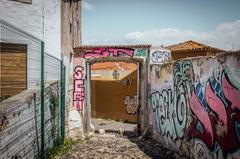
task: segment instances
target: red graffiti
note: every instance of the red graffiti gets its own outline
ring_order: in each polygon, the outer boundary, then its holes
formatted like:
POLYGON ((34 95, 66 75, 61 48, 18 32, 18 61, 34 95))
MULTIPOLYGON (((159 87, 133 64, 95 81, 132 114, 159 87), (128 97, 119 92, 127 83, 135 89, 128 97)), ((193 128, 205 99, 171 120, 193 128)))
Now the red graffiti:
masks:
POLYGON ((222 91, 226 100, 228 104, 226 106, 223 101, 224 99, 217 95, 217 94, 212 87, 209 81, 207 82, 205 90, 205 98, 210 111, 207 112, 203 107, 196 94, 193 90, 190 102, 190 107, 192 111, 193 115, 193 119, 190 125, 189 130, 189 135, 201 139, 207 145, 210 150, 214 150, 215 146, 215 142, 217 142, 221 148, 224 156, 228 153, 234 152, 240 148, 240 140, 237 135, 237 131, 236 123, 240 123, 240 93, 229 81, 223 72, 221 80, 222 87, 222 91), (203 127, 203 130, 196 129, 196 127, 198 120, 203 127))
POLYGON ((84 81, 83 76, 83 72, 84 68, 81 66, 77 66, 74 71, 74 76, 73 74, 74 82, 73 99, 73 105, 76 110, 78 110, 82 111, 83 107, 83 103, 85 95, 84 81))
POLYGON ((88 52, 86 52, 83 56, 83 58, 88 59, 94 58, 105 57, 112 56, 110 55, 117 57, 121 55, 125 55, 131 57, 133 57, 134 53, 134 49, 126 48, 94 48, 92 51, 88 52))

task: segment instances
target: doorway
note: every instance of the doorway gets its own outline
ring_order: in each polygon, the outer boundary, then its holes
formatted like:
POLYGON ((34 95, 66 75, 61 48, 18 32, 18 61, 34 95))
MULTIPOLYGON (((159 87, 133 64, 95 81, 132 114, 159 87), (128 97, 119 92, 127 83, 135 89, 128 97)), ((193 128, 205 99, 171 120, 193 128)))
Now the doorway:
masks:
POLYGON ((137 89, 138 81, 137 73, 138 71, 137 64, 133 63, 121 62, 102 62, 98 63, 94 63, 91 67, 91 118, 98 118, 110 120, 114 120, 124 122, 137 124, 137 117, 136 113, 137 105, 137 89))
MULTIPOLYGON (((87 68, 86 83, 87 87, 86 102, 87 107, 84 109, 86 122, 85 129, 88 132, 90 129, 90 120, 93 115, 98 116, 98 112, 94 111, 94 104, 97 108, 96 103, 96 96, 95 94, 95 99, 90 96, 92 96, 91 88, 92 88, 96 87, 96 83, 95 86, 91 86, 92 84, 91 80, 91 76, 96 79, 97 78, 101 77, 101 75, 97 73, 93 74, 91 68, 95 66, 93 65, 96 63, 111 62, 115 64, 113 65, 119 65, 120 62, 124 65, 129 64, 127 65, 132 65, 133 69, 128 73, 124 73, 126 74, 121 77, 119 74, 119 79, 115 79, 113 82, 118 83, 118 85, 121 85, 127 88, 135 77, 136 85, 135 84, 136 89, 134 93, 133 91, 133 94, 125 94, 124 98, 119 98, 121 102, 114 102, 117 103, 122 103, 122 116, 118 114, 118 116, 114 116, 119 110, 118 111, 115 109, 110 111, 111 116, 110 117, 114 120, 119 120, 123 122, 128 122, 137 124, 136 127, 136 131, 139 136, 141 133, 141 113, 140 115, 142 102, 146 102, 140 98, 142 97, 140 96, 145 96, 145 90, 140 91, 140 87, 143 87, 145 84, 144 80, 141 80, 141 79, 143 72, 141 71, 141 67, 142 69, 144 63, 143 59, 136 58, 114 57, 107 57, 109 58, 104 58, 92 59, 86 60, 86 70, 87 68), (129 116, 133 116, 131 117, 129 119, 129 116), (126 113, 129 112, 129 114, 126 113), (127 116, 128 118, 125 117, 127 116)), ((113 76, 113 72, 117 70, 114 70, 114 68, 110 74, 110 71, 107 73, 113 76)), ((111 101, 111 97, 107 96, 107 99, 105 96, 105 100, 107 100, 111 101)), ((114 90, 114 89, 110 90, 113 94, 114 90)), ((103 85, 100 90, 104 89, 103 88, 103 85)), ((116 93, 119 90, 115 90, 116 93)), ((104 114, 99 114, 102 115, 106 115, 104 114)), ((132 86, 133 88, 133 83, 132 86)))

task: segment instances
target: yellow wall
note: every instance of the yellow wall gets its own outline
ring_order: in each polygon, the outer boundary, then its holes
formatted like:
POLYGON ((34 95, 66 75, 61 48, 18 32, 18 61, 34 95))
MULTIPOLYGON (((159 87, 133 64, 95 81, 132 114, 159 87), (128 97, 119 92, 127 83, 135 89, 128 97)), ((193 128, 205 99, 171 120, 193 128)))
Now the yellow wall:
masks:
POLYGON ((121 82, 113 81, 100 81, 92 80, 91 83, 91 99, 92 113, 92 117, 109 119, 120 120, 136 123, 136 114, 131 114, 127 113, 126 106, 124 102, 124 100, 125 96, 130 95, 128 96, 134 97, 137 93, 137 72, 135 71, 129 75, 131 79, 131 83, 130 85, 126 85, 123 81, 128 79, 127 77, 122 80, 121 82))

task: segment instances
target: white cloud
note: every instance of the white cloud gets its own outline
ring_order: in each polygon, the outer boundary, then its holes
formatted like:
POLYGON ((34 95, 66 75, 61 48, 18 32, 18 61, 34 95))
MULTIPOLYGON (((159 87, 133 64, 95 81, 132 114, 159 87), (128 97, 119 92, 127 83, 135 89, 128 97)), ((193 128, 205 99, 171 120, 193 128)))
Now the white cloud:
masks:
POLYGON ((135 43, 146 43, 156 45, 169 45, 179 43, 188 40, 194 40, 198 41, 217 47, 224 49, 230 50, 233 49, 233 44, 234 46, 234 50, 239 49, 240 49, 240 20, 237 20, 233 22, 228 22, 220 24, 214 31, 205 32, 201 32, 192 30, 183 30, 171 28, 163 29, 148 30, 143 32, 133 32, 126 34, 126 39, 127 39, 135 43))
POLYGON ((120 38, 110 38, 108 37, 104 39, 85 40, 83 43, 91 45, 92 44, 104 44, 102 45, 109 44, 115 45, 122 44, 141 44, 162 45, 166 46, 182 42, 189 40, 193 40, 198 41, 211 46, 219 48, 228 50, 232 50, 234 44, 234 50, 240 50, 240 19, 233 22, 220 23, 213 31, 203 32, 191 30, 183 30, 175 28, 156 29, 140 32, 136 31, 136 32, 127 33, 124 38, 118 37, 120 38))
POLYGON ((94 6, 90 3, 85 0, 82 1, 83 9, 88 10, 93 10, 94 6))

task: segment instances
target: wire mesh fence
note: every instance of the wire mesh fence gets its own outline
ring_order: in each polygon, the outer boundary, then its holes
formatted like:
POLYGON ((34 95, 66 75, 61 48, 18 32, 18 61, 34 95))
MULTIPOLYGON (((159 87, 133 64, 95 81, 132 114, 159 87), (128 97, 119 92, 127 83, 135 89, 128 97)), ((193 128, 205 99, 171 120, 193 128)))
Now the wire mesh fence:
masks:
POLYGON ((60 60, 53 56, 47 53, 45 53, 44 56, 44 77, 45 81, 52 81, 59 80, 60 82, 61 74, 61 60, 60 60))
MULTIPOLYGON (((17 94, 24 90, 29 89, 36 88, 40 88, 41 74, 41 64, 43 64, 43 61, 41 61, 41 40, 33 36, 2 20, 0 20, 0 32, 1 66, 1 97, 6 98, 17 94)), ((60 81, 61 73, 61 60, 45 52, 44 55, 44 82, 51 81, 60 81)))
MULTIPOLYGON (((0 138, 5 142, 0 142, 0 158, 13 153, 6 151, 6 145, 8 145, 8 150, 14 149, 16 144, 23 143, 27 145, 33 145, 29 147, 19 146, 18 145, 19 151, 13 151, 24 158, 29 158, 30 153, 35 157, 40 155, 44 155, 44 151, 54 146, 56 142, 62 141, 64 137, 64 129, 65 91, 64 72, 65 68, 61 60, 49 54, 44 52, 44 44, 41 40, 6 22, 0 19, 0 83, 0 124, 3 116, 6 120, 9 116, 9 124, 5 129, 1 131, 0 138), (16 143, 9 140, 4 140, 9 135, 13 136, 16 142, 16 143), (20 119, 11 122, 13 114, 20 114, 16 117, 20 119), (22 137, 24 133, 30 135, 29 140, 22 137), (34 90, 34 94, 30 90, 34 90), (9 133, 11 129, 11 134, 9 133)), ((14 156, 9 156, 7 157, 11 158, 14 156)))
POLYGON ((41 41, 29 34, 2 20, 0 21, 1 37, 0 35, 1 50, 1 96, 4 98, 17 94, 26 89, 30 89, 34 87, 40 87, 41 73, 41 41))

